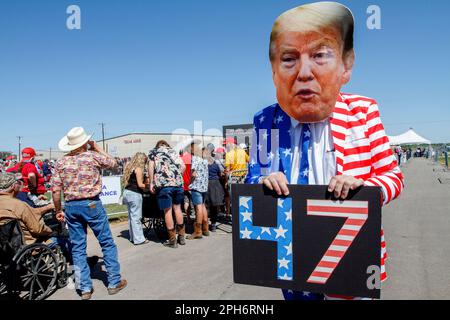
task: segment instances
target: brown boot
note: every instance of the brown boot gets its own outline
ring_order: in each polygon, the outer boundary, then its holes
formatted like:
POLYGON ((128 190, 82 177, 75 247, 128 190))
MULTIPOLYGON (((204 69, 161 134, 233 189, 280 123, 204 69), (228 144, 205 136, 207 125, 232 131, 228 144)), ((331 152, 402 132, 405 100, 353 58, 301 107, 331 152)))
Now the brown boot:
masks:
POLYGON ((202 237, 202 224, 198 223, 194 223, 194 233, 186 239, 189 239, 187 240, 201 239, 202 237))
POLYGON ((180 245, 184 245, 186 244, 185 239, 185 225, 183 224, 179 225, 177 225, 178 237, 178 242, 180 245))
POLYGON ((174 229, 168 230, 169 238, 166 242, 163 243, 164 246, 172 248, 177 248, 177 239, 175 227, 174 229))
POLYGON ((210 236, 209 227, 209 222, 207 221, 203 221, 202 226, 202 232, 203 236, 210 236))

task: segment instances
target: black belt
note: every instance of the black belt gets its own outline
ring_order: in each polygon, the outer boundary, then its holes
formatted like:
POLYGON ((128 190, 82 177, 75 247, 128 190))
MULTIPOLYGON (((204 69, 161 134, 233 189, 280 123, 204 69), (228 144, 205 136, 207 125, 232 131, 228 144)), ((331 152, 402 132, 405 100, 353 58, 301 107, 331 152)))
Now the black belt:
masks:
POLYGON ((76 201, 100 201, 100 196, 99 195, 89 198, 74 199, 72 200, 66 201, 64 202, 68 203, 76 201))

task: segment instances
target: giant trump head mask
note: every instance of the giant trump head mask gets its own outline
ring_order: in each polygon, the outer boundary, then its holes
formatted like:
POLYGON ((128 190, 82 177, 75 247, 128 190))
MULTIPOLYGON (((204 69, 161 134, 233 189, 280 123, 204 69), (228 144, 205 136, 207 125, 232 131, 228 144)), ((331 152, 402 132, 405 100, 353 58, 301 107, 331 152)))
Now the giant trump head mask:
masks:
POLYGON ((276 89, 278 102, 282 109, 291 117, 302 123, 310 123, 319 122, 328 118, 333 111, 342 86, 350 80, 354 60, 353 41, 354 20, 351 11, 343 5, 333 2, 319 2, 300 6, 285 12, 276 19, 272 30, 270 42, 270 57, 273 75, 273 79, 276 89))

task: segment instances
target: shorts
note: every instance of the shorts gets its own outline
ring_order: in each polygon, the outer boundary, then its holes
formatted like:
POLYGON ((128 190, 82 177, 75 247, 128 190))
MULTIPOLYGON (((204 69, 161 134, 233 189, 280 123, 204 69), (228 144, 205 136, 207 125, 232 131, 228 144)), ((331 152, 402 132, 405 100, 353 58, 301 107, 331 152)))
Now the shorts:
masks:
POLYGON ((194 205, 195 206, 205 204, 207 196, 207 192, 199 192, 191 189, 192 201, 194 205))
POLYGON ((160 210, 164 210, 168 209, 172 207, 172 205, 178 205, 182 204, 184 199, 184 195, 183 188, 181 187, 165 187, 161 189, 160 189, 157 194, 157 199, 158 205, 160 210))

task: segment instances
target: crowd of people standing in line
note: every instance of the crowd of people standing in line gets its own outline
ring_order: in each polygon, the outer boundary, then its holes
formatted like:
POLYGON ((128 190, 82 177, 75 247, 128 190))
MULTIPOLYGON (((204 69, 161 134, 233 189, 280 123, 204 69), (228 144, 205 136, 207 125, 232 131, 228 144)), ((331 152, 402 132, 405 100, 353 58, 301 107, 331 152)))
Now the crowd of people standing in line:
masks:
POLYGON ((411 148, 410 147, 394 146, 392 149, 395 155, 399 165, 402 165, 409 161, 412 158, 419 158, 423 157, 428 158, 433 158, 435 155, 436 150, 435 152, 431 147, 425 148, 417 147, 417 149, 413 152, 411 148))
POLYGON ((173 148, 164 140, 159 141, 148 156, 142 153, 137 153, 131 160, 125 168, 122 179, 124 203, 128 206, 129 218, 130 241, 137 245, 148 243, 144 236, 142 224, 143 193, 150 193, 155 195, 158 207, 163 214, 168 234, 168 239, 163 245, 173 248, 186 244, 186 240, 200 239, 216 231, 219 212, 222 206, 227 215, 230 211, 229 182, 241 182, 247 173, 248 154, 242 148, 238 147, 234 139, 230 138, 225 141, 226 150, 222 148, 217 148, 213 145, 202 146, 201 142, 193 140, 186 144, 178 151, 173 148), (191 223, 191 209, 195 212, 194 232, 187 238, 183 211, 186 215, 186 222, 191 223))

